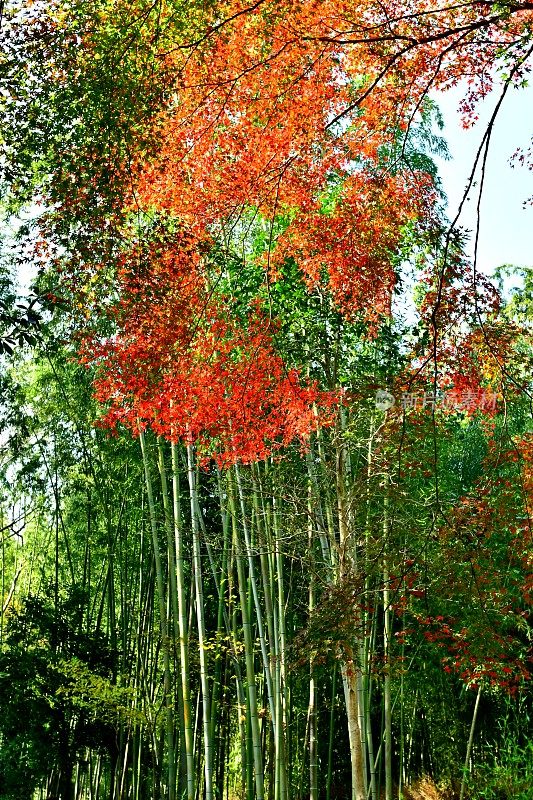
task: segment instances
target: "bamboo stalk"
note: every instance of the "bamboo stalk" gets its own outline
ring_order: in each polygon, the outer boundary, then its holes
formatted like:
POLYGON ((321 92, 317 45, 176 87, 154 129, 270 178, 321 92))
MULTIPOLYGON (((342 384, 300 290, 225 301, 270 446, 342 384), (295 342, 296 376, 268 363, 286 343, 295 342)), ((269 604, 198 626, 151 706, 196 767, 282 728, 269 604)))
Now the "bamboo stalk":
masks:
POLYGON ((169 800, 175 800, 176 769, 175 764, 174 739, 174 728, 170 666, 170 653, 166 607, 162 567, 158 540, 157 519, 153 494, 152 482, 144 432, 140 428, 139 436, 143 461, 152 537, 153 550, 156 574, 157 593, 159 602, 160 624, 162 644, 164 675, 164 700, 166 711, 166 729, 168 768, 169 800))
POLYGON ((176 557, 176 573, 178 612, 178 625, 180 656, 180 671, 184 726, 184 738, 186 758, 187 792, 187 800, 194 800, 196 780, 194 758, 194 742, 193 719, 190 690, 189 645, 187 597, 184 564, 183 524, 182 523, 178 449, 176 444, 172 442, 171 446, 173 501, 174 542, 176 557))
POLYGON ((272 677, 263 622, 263 616, 258 591, 252 547, 249 529, 247 521, 243 490, 238 465, 235 465, 235 471, 236 481, 241 511, 241 519, 248 565, 249 577, 256 617, 256 621, 266 683, 271 717, 274 730, 276 730, 276 715, 274 698, 272 677))
POLYGON ((336 694, 337 672, 337 662, 335 662, 333 670, 332 682, 331 703, 329 721, 328 753, 327 764, 326 789, 326 800, 331 800, 332 771, 333 765, 333 749, 335 722, 335 706, 336 694))
MULTIPOLYGON (((364 763, 360 722, 360 690, 358 678, 360 667, 357 654, 352 649, 346 642, 341 667, 346 707, 350 747, 352 782, 352 800, 366 800, 366 792, 364 776, 364 763)), ((339 531, 339 578, 341 583, 349 577, 353 564, 353 542, 347 522, 344 472, 345 474, 345 445, 341 442, 337 444, 336 461, 336 477, 337 511, 339 531)))
POLYGON ((474 734, 481 696, 481 686, 479 686, 477 694, 469 734, 461 784, 459 800, 463 800, 466 786, 466 777, 470 770, 470 761, 473 744, 474 734))
POLYGON ((286 605, 284 581, 284 562, 283 555, 280 545, 280 537, 279 514, 275 497, 272 497, 272 516, 274 545, 275 567, 277 582, 277 615, 279 634, 279 644, 277 650, 276 674, 277 688, 276 698, 278 727, 276 731, 277 740, 276 751, 278 755, 276 766, 276 778, 277 800, 286 800, 288 793, 287 758, 287 745, 285 733, 287 726, 288 691, 287 687, 286 668, 287 635, 286 614, 286 605))
POLYGON ((204 608, 200 541, 199 534, 199 525, 197 509, 198 505, 197 497, 196 476, 192 444, 187 444, 187 456, 188 474, 193 544, 194 581, 196 600, 196 608, 199 642, 200 678, 202 697, 204 749, 204 764, 205 796, 206 800, 213 800, 213 744, 211 736, 211 704, 208 680, 206 651, 207 643, 204 608))
POLYGON ((264 800, 263 762, 260 735, 260 730, 257 709, 257 700, 256 679, 254 665, 253 639, 248 607, 247 584, 245 576, 242 553, 239 538, 233 485, 228 475, 228 491, 232 524, 234 549, 237 571, 244 639, 247 682, 248 708, 248 717, 252 742, 253 761, 255 776, 256 796, 257 800, 264 800))
POLYGON ((384 679, 384 704, 385 748, 384 756, 385 766, 385 800, 392 800, 392 719, 391 696, 391 659, 390 655, 391 641, 391 619, 389 577, 388 557, 389 543, 389 477, 385 474, 384 497, 383 540, 383 602, 384 624, 383 632, 384 644, 384 666, 385 670, 384 679))
MULTIPOLYGON (((310 800, 318 800, 318 762, 316 685, 313 653, 309 660, 309 703, 308 708, 309 730, 309 792, 310 800)), ((311 511, 312 513, 312 488, 309 482, 308 489, 308 546, 310 558, 310 571, 308 613, 311 619, 315 606, 315 580, 314 573, 315 567, 313 553, 313 529, 311 511)))

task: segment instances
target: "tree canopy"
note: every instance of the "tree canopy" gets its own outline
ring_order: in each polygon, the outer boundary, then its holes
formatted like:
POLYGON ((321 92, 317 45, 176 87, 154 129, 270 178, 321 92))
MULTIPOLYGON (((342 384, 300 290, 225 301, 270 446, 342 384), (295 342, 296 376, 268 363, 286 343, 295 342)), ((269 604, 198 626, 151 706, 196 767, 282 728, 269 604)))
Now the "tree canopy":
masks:
MULTIPOLYGON (((0 798, 224 800, 389 799, 528 800, 531 785, 530 744, 532 436, 531 266, 502 265, 491 280, 476 254, 469 260, 459 212, 448 212, 434 157, 447 154, 438 93, 460 85, 463 126, 476 125, 479 103, 492 92, 493 112, 483 132, 461 206, 473 189, 481 199, 493 126, 508 93, 526 86, 533 56, 533 3, 479 1, 462 3, 269 0, 190 2, 154 0, 10 0, 2 5, 1 108, 3 246, 0 294, 2 513, 2 611, 0 637, 0 798), (35 274, 30 298, 19 299, 10 272, 30 262, 35 274), (523 282, 509 297, 503 282, 510 274, 523 282)), ((531 168, 531 152, 517 155, 531 168)))

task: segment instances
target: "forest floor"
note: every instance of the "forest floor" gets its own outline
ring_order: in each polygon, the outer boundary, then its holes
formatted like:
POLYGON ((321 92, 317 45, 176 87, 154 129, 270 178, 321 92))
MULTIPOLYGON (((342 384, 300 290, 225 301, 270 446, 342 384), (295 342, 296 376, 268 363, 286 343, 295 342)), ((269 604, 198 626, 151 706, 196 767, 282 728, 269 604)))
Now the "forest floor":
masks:
POLYGON ((455 793, 449 791, 445 792, 440 791, 432 780, 428 778, 423 778, 412 785, 413 786, 403 788, 403 794, 404 800, 451 800, 455 795, 455 793))

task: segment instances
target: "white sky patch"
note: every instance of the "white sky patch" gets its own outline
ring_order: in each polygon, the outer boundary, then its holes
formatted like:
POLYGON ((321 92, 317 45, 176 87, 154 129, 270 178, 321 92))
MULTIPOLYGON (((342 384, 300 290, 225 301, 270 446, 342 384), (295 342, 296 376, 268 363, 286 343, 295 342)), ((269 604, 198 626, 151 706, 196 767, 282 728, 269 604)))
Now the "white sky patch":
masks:
MULTIPOLYGON (((533 266, 533 205, 526 202, 533 194, 533 171, 517 162, 510 164, 511 155, 520 147, 526 149, 530 146, 533 134, 533 84, 525 88, 510 89, 504 100, 493 129, 488 156, 481 206, 478 269, 489 276, 499 265, 510 264, 521 266, 533 266)), ((435 157, 448 201, 448 216, 453 219, 459 207, 486 126, 499 96, 498 86, 477 108, 479 120, 472 129, 464 130, 458 108, 465 87, 460 87, 434 97, 443 115, 445 127, 442 133, 448 144, 452 159, 448 161, 435 157)), ((473 187, 458 224, 472 231, 468 255, 472 258, 480 173, 478 169, 473 187)))

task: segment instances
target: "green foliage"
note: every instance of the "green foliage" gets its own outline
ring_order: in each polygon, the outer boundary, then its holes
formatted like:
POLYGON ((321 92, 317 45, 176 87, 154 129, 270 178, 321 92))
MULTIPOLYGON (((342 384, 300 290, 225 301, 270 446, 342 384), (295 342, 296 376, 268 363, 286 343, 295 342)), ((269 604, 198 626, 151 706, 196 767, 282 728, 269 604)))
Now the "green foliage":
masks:
POLYGON ((117 694, 110 682, 115 656, 102 634, 83 633, 80 612, 83 597, 75 594, 54 604, 49 600, 31 596, 11 607, 7 616, 4 644, 0 653, 0 702, 2 706, 0 721, 0 798, 31 797, 33 791, 49 770, 50 759, 55 759, 56 763, 72 762, 76 753, 87 744, 105 751, 109 749, 120 708, 117 694), (86 695, 95 697, 95 688, 99 694, 98 703, 85 704, 80 700, 86 695), (86 690, 76 684, 78 680, 87 682, 86 690))
POLYGON ((494 760, 480 765, 468 782, 471 800, 531 800, 533 783, 533 742, 530 741, 524 745, 520 745, 513 739, 507 739, 499 749, 494 760))
POLYGON ((520 267, 513 265, 505 264, 495 269, 495 277, 503 294, 508 293, 509 301, 504 310, 505 315, 510 319, 523 323, 530 323, 533 319, 533 267, 520 267))
POLYGON ((17 296, 13 278, 16 266, 16 259, 13 253, 13 240, 4 209, 0 202, 0 354, 12 355, 16 350, 20 350, 26 345, 35 345, 38 339, 42 318, 39 307, 39 298, 33 293, 24 303, 17 296))

